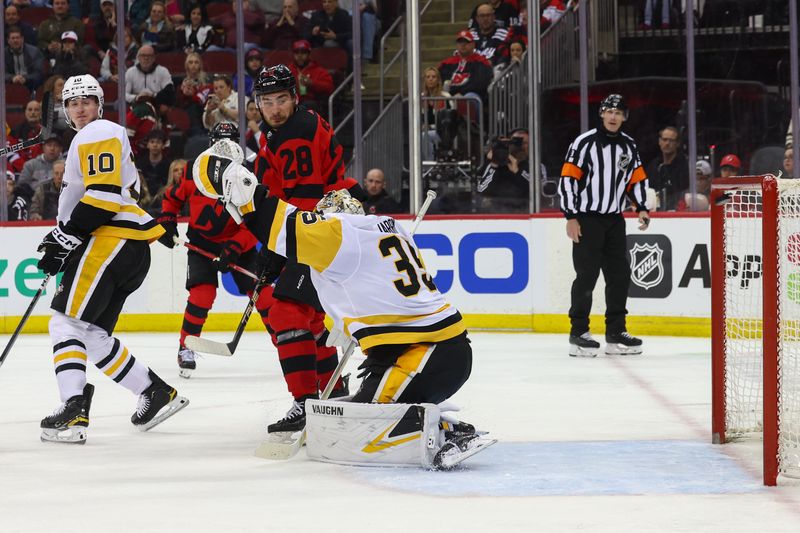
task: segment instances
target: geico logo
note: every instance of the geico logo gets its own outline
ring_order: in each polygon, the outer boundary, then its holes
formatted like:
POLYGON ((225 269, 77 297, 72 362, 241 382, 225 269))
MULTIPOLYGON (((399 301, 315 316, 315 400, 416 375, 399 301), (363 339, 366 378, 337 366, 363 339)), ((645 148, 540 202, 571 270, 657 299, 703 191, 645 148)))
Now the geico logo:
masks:
POLYGON ((449 269, 439 269, 434 277, 434 281, 440 292, 445 293, 451 289, 457 273, 460 285, 467 292, 473 294, 514 294, 523 291, 527 286, 529 278, 529 247, 527 239, 521 234, 513 232, 486 232, 484 233, 469 233, 460 238, 454 247, 451 237, 443 234, 417 234, 414 238, 426 261, 431 262, 431 253, 424 250, 431 250, 439 257, 455 256, 453 248, 457 248, 457 272, 449 269), (498 249, 511 251, 511 273, 505 277, 483 277, 478 274, 478 266, 484 272, 506 271, 509 265, 488 264, 486 260, 480 261, 478 250, 498 249))
POLYGON ((762 272, 762 263, 760 255, 752 254, 746 254, 741 257, 730 253, 726 257, 727 278, 740 278, 739 284, 741 288, 749 288, 751 280, 755 280, 761 278, 762 272))

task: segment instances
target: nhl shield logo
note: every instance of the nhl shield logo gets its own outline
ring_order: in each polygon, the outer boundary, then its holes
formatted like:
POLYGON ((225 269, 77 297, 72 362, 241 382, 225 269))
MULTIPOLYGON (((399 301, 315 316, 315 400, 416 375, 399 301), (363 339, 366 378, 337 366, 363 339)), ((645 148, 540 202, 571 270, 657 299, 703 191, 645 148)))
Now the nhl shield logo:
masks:
POLYGON ((631 156, 628 154, 622 154, 619 158, 618 162, 618 166, 619 170, 624 171, 627 169, 631 161, 631 156))
POLYGON ((636 285, 647 290, 660 284, 664 277, 663 252, 661 248, 658 244, 648 244, 636 243, 630 251, 631 265, 631 281, 636 285))

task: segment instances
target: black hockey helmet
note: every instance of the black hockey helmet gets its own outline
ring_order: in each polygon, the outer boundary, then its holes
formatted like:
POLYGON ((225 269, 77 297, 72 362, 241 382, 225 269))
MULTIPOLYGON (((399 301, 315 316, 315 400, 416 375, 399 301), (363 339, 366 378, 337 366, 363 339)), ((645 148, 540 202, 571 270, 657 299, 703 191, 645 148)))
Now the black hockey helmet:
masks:
POLYGON ((280 64, 270 67, 264 67, 259 73, 254 83, 253 91, 256 98, 262 95, 274 93, 288 90, 294 98, 296 95, 296 80, 290 69, 285 65, 280 64))
POLYGON ((625 119, 627 119, 628 115, 628 107, 622 95, 614 93, 607 95, 601 102, 599 112, 600 116, 605 110, 610 109, 618 109, 623 112, 625 119))
POLYGON ((239 131, 236 124, 227 122, 219 122, 213 126, 209 133, 209 147, 221 139, 228 139, 238 144, 239 142, 239 131))

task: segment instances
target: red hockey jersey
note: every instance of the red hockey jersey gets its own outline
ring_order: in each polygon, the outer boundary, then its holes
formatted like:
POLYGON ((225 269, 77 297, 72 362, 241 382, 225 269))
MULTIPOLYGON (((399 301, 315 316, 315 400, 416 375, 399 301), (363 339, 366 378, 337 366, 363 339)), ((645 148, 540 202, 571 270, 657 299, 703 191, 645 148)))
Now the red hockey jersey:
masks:
POLYGON ((343 150, 329 124, 314 111, 299 106, 284 125, 274 129, 265 124, 262 126, 264 133, 259 140, 260 147, 254 173, 269 190, 270 195, 277 197, 303 210, 312 211, 319 200, 329 191, 347 188, 355 198, 362 199, 363 191, 355 179, 344 177, 343 150))
POLYGON ((236 241, 241 247, 243 252, 249 250, 256 245, 257 240, 244 225, 240 226, 236 224, 225 209, 223 204, 200 193, 197 188, 191 176, 194 159, 187 163, 183 175, 179 181, 166 189, 162 203, 162 212, 174 214, 178 216, 185 203, 189 203, 189 225, 187 236, 191 243, 218 255, 226 241, 236 241))

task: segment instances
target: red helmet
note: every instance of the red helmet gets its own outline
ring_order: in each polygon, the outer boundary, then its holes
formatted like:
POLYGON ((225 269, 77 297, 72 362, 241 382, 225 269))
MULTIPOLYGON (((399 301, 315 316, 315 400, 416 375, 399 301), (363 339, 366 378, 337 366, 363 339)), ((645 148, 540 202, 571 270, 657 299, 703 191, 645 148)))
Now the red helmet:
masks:
POLYGON ((720 163, 720 168, 727 166, 733 167, 737 169, 741 169, 741 162, 739 158, 734 154, 726 154, 722 159, 720 163))

